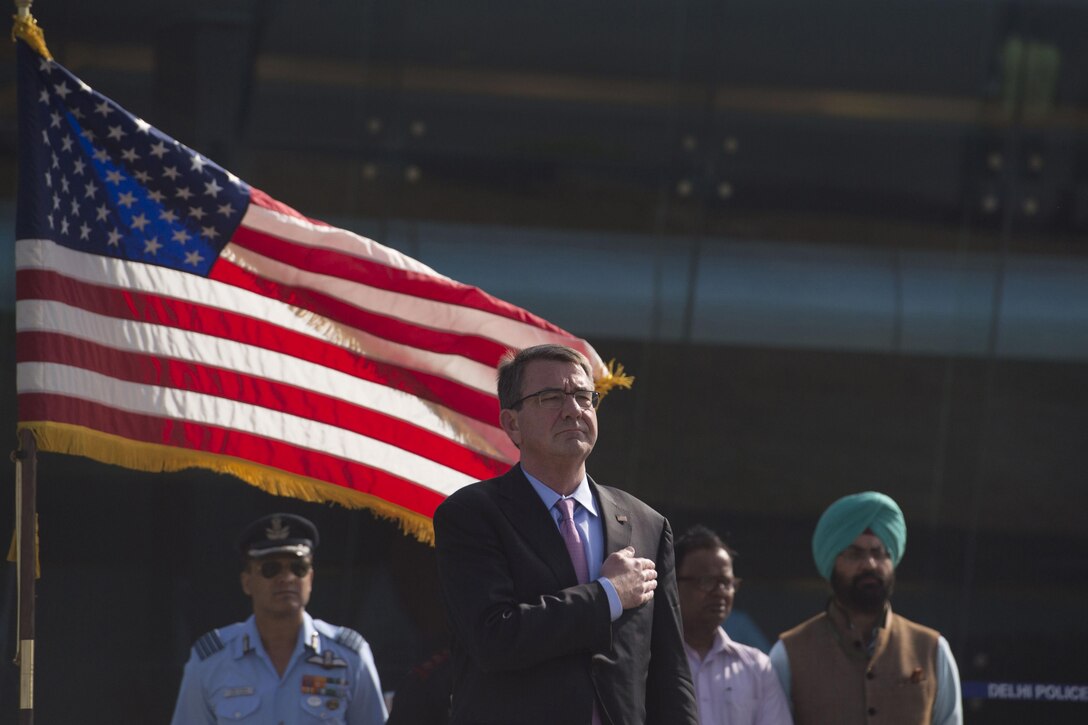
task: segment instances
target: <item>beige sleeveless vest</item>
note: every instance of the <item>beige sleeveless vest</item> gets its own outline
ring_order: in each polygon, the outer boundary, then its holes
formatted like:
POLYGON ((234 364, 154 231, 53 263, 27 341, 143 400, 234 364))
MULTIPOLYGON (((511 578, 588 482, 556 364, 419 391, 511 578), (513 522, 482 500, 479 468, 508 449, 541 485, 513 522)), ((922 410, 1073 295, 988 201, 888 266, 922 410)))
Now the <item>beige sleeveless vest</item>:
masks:
POLYGON ((791 694, 795 725, 871 725, 875 723, 891 723, 895 725, 930 725, 936 691, 936 657, 939 635, 936 631, 895 615, 888 609, 883 627, 879 629, 872 657, 868 655, 861 634, 852 630, 845 612, 832 602, 828 610, 781 635, 788 656, 791 676, 791 694))

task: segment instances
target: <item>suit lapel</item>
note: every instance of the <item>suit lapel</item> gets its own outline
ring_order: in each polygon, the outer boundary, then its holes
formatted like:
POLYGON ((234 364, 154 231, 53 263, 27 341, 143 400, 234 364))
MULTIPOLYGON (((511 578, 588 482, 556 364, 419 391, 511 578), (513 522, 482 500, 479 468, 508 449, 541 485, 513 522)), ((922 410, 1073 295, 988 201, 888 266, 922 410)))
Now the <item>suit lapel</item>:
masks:
POLYGON ((629 545, 632 537, 632 524, 629 517, 629 512, 612 494, 609 490, 599 486, 590 477, 590 484, 596 494, 600 507, 600 513, 604 531, 604 557, 629 545))
POLYGON ((541 500, 523 474, 519 464, 504 475, 500 487, 499 504, 508 518, 511 525, 532 550, 545 562, 563 587, 570 586, 577 582, 577 577, 557 526, 541 500))

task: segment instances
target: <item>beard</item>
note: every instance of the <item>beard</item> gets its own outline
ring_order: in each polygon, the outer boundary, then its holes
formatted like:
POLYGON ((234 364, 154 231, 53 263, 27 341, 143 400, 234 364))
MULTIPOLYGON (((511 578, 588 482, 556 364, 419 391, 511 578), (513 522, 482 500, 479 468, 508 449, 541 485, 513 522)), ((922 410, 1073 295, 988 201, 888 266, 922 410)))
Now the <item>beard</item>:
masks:
POLYGON ((835 597, 848 609, 861 613, 874 615, 882 612, 890 599, 894 586, 895 578, 894 569, 886 580, 874 572, 864 572, 854 577, 848 582, 836 571, 832 571, 831 584, 835 597))

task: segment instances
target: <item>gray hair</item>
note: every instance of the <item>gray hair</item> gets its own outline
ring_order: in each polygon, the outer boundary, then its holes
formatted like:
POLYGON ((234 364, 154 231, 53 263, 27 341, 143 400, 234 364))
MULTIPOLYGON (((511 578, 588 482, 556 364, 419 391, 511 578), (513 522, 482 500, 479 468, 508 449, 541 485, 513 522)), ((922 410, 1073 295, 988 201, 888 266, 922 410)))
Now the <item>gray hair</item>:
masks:
POLYGON ((500 361, 497 371, 497 391, 501 409, 511 408, 522 396, 522 387, 524 372, 529 363, 540 360, 572 363, 580 366, 592 382, 593 375, 589 360, 580 352, 567 346, 556 344, 543 344, 516 351, 510 349, 500 361))

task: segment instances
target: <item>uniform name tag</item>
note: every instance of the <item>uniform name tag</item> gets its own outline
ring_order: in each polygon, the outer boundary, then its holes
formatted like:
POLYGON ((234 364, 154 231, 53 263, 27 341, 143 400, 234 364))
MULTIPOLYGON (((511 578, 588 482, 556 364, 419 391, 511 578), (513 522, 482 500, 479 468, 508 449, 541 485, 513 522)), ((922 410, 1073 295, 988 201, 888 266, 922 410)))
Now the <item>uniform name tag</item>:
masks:
POLYGON ((233 697, 251 695, 255 693, 255 688, 246 686, 248 687, 241 687, 229 688, 224 691, 224 697, 229 698, 233 697))

